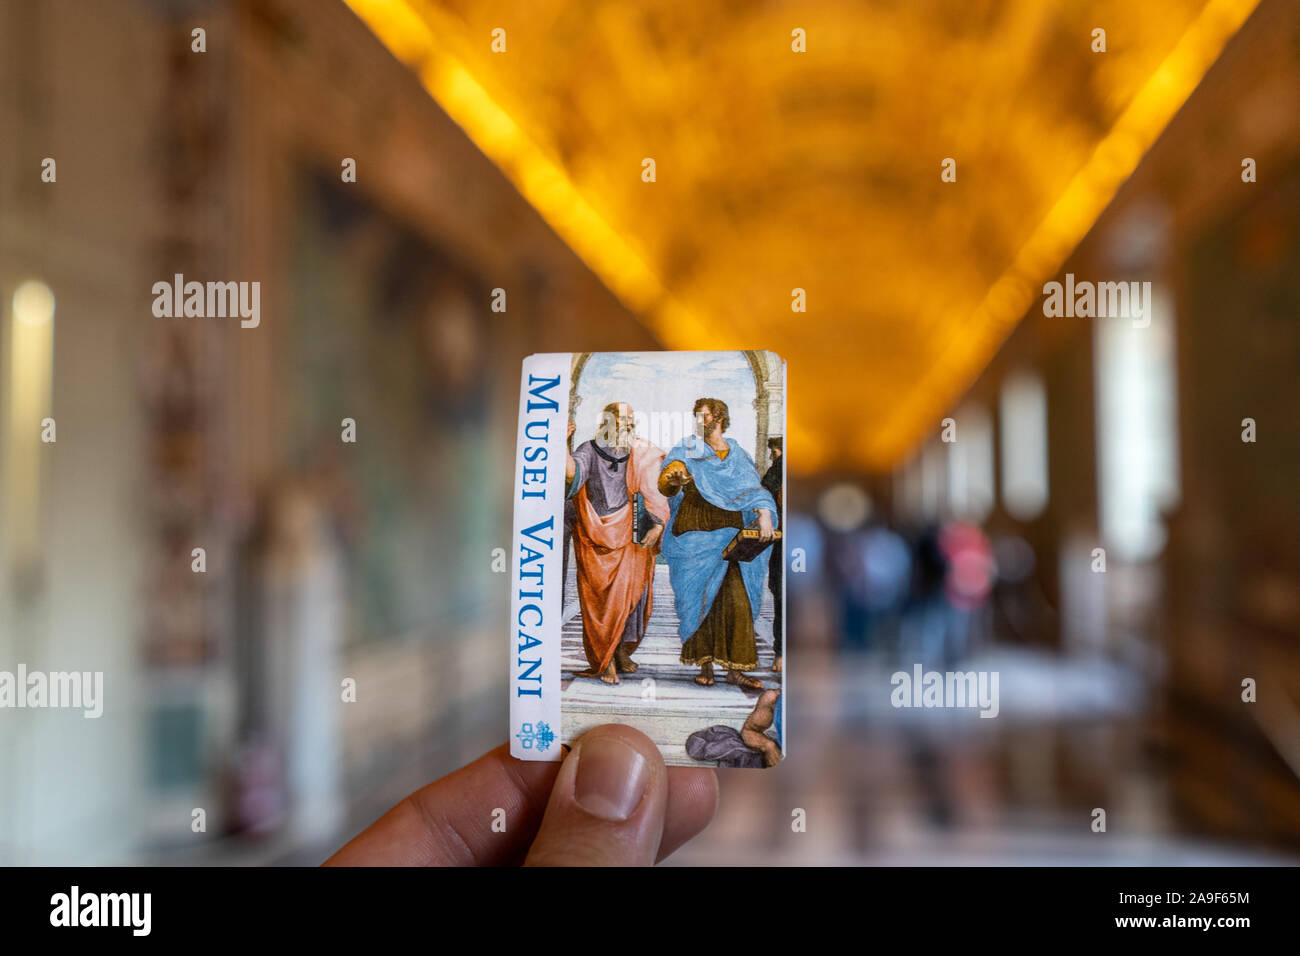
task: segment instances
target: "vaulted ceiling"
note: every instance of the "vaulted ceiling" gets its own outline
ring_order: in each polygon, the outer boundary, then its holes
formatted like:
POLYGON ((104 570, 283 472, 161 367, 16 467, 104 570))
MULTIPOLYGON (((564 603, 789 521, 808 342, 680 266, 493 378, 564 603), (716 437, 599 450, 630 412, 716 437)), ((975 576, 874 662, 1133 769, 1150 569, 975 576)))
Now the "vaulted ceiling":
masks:
POLYGON ((789 360, 791 467, 889 468, 924 437, 982 370, 1259 0, 810 0, 649 0, 347 0, 350 5, 607 285, 671 348, 771 348, 789 360), (791 311, 795 288, 806 291, 806 313, 791 311), (941 163, 956 162, 956 182, 942 181, 941 163), (643 182, 644 159, 655 160, 655 182, 643 182), (803 31, 807 52, 793 51, 795 30, 803 31), (1105 52, 1094 51, 1097 29, 1105 30, 1105 52))

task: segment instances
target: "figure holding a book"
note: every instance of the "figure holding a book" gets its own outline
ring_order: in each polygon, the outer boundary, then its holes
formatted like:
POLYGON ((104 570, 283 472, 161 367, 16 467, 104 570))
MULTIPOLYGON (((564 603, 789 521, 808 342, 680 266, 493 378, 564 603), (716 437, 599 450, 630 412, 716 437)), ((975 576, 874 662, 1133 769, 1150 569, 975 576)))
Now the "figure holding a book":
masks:
MULTIPOLYGON (((780 673, 783 668, 783 575, 785 555, 783 541, 777 541, 773 546, 773 554, 769 561, 768 581, 774 604, 773 628, 774 672, 780 673)), ((762 479, 762 484, 773 496, 783 514, 783 438, 778 436, 768 438, 768 447, 771 464, 762 479)))
POLYGON ((681 663, 700 666, 695 682, 705 687, 715 684, 714 665, 727 670, 727 681, 749 690, 762 690, 762 682, 743 672, 759 667, 755 630, 771 552, 770 544, 777 536, 777 505, 771 493, 762 485, 753 460, 735 440, 723 437, 730 423, 727 405, 719 399, 699 398, 693 408, 696 432, 676 445, 664 459, 657 490, 667 497, 671 513, 663 531, 662 550, 668 565, 682 639, 681 663))
MULTIPOLYGON (((655 482, 664 453, 648 441, 636 437, 634 412, 628 404, 619 401, 605 407, 597 435, 566 454, 566 497, 575 501, 575 515, 572 533, 585 653, 589 667, 577 676, 597 678, 606 683, 619 684, 619 674, 634 673, 639 667, 631 658, 643 639, 653 606, 653 585, 655 561, 669 509, 655 482)), ((576 426, 569 424, 570 438, 576 426)))

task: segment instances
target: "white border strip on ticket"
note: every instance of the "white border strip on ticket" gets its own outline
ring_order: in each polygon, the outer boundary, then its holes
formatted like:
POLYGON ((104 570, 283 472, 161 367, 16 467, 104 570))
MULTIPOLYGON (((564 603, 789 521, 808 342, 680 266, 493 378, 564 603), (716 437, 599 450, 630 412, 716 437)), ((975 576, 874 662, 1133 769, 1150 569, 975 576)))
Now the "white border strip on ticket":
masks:
POLYGON ((562 760, 561 742, 561 623, 563 584, 565 461, 572 355, 568 353, 545 353, 530 355, 523 363, 520 397, 513 506, 514 518, 511 546, 511 606, 509 627, 511 755, 526 760, 562 760))

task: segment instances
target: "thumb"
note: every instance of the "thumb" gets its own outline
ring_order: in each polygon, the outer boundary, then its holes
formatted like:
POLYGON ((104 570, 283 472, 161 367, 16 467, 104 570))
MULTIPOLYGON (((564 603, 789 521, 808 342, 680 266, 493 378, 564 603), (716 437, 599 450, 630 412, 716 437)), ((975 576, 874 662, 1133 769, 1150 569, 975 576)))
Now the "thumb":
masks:
POLYGON ((656 859, 663 831, 667 794, 666 766, 656 745, 642 733, 625 725, 609 724, 590 729, 579 740, 561 766, 542 822, 525 865, 556 866, 653 865, 656 859))

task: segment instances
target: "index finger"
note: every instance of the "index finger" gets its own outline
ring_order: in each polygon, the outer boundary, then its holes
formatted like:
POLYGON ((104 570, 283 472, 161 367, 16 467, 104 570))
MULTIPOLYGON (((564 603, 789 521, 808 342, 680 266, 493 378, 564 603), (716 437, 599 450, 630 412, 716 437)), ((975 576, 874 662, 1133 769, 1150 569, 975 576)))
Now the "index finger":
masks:
MULTIPOLYGON (((410 866, 509 865, 522 861, 539 827, 561 762, 523 761, 510 757, 508 744, 502 745, 465 767, 409 795, 327 860, 325 866, 410 866), (504 831, 491 830, 497 807, 505 811, 504 831)), ((658 860, 666 857, 711 823, 718 806, 718 782, 712 768, 673 767, 668 769, 668 806, 658 860)))
POLYGON ((347 866, 460 866, 509 864, 525 853, 539 825, 561 763, 517 760, 510 756, 508 744, 503 744, 470 764, 409 795, 331 857, 324 865, 347 866), (498 810, 504 811, 504 830, 493 831, 493 823, 502 817, 498 810))

